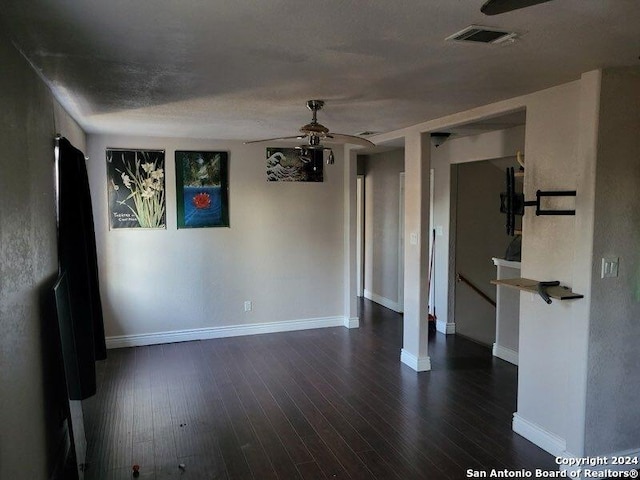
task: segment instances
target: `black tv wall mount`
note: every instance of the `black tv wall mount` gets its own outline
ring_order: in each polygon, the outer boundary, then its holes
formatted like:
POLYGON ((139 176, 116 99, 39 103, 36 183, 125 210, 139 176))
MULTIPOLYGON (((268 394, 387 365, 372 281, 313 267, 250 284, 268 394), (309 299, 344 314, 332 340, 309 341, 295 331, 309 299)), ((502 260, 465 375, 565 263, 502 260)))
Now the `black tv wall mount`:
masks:
POLYGON ((524 207, 536 206, 536 216, 547 215, 575 215, 575 210, 564 210, 542 209, 541 204, 542 198, 551 197, 575 197, 577 192, 575 190, 559 191, 548 191, 536 190, 536 200, 525 201, 524 194, 515 191, 515 172, 513 167, 506 168, 506 184, 507 192, 500 194, 501 201, 500 212, 506 214, 506 225, 507 235, 515 236, 515 215, 524 215, 524 207))

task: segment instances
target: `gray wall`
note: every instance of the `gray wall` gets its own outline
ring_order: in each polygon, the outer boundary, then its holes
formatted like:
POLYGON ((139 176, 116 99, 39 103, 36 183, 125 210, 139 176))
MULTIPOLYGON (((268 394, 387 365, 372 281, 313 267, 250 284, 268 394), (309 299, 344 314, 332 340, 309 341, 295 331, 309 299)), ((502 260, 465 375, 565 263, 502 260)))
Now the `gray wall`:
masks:
POLYGON ((593 239, 591 310, 589 337, 585 445, 585 454, 620 452, 640 448, 640 196, 640 133, 640 69, 604 71, 602 79, 596 177, 595 225, 593 239), (619 278, 600 279, 600 259, 605 256, 615 256, 620 258, 619 278))
POLYGON ((364 281, 365 297, 398 311, 398 283, 399 209, 399 174, 404 171, 404 150, 401 149, 367 156, 365 163, 365 243, 364 281))
POLYGON ((0 172, 0 333, 0 474, 1 479, 45 479, 48 475, 48 455, 55 449, 63 434, 61 421, 63 404, 58 401, 56 382, 60 380, 52 358, 54 345, 51 341, 51 322, 56 322, 43 298, 57 276, 57 257, 55 216, 53 139, 57 130, 83 148, 83 133, 55 102, 43 83, 13 47, 0 37, 0 60, 3 70, 0 80, 0 172))

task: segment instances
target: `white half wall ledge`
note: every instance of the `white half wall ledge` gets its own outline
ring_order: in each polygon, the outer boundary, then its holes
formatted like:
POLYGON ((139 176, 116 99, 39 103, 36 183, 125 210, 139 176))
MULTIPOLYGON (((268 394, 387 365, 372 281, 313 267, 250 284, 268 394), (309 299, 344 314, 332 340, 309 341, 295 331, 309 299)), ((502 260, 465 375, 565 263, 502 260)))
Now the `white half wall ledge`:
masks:
POLYGON ((402 312, 398 303, 369 291, 370 290, 364 289, 364 297, 372 301, 392 310, 398 313, 402 313, 402 312))
MULTIPOLYGON (((574 478, 580 480, 586 478, 605 478, 604 474, 593 473, 596 472, 609 472, 614 471, 618 472, 636 470, 640 468, 639 465, 629 464, 626 465, 612 464, 612 457, 627 459, 640 459, 640 449, 635 449, 622 452, 593 455, 577 455, 564 451, 557 461, 566 463, 560 463, 560 470, 569 472, 568 478, 574 478), (596 465, 604 459, 608 462, 602 465, 596 465), (577 463, 576 460, 580 461, 581 465, 571 465, 568 463, 577 463), (587 477, 584 470, 590 470, 587 477), (593 466, 588 463, 593 463, 593 466)), ((607 473, 605 477, 612 477, 607 473)), ((635 477, 626 477, 630 479, 635 477)))
POLYGON ((358 318, 348 318, 341 316, 335 317, 327 317, 242 325, 236 325, 162 332, 155 333, 114 336, 106 337, 106 345, 108 349, 112 349, 150 345, 230 337, 303 330, 332 327, 358 328, 359 324, 358 318))
POLYGON ((518 352, 513 350, 506 347, 501 346, 495 343, 494 342, 492 352, 494 356, 513 364, 517 366, 518 364, 518 352))
POLYGON ((492 262, 493 260, 494 265, 504 267, 512 268, 520 270, 521 268, 521 262, 517 261, 510 261, 505 259, 494 257, 492 257, 492 262))
POLYGON ((512 428, 514 432, 522 436, 547 452, 556 457, 561 456, 566 450, 566 440, 532 422, 525 419, 516 412, 513 416, 512 428))
POLYGON ((401 362, 408 366, 417 372, 430 371, 431 367, 430 356, 422 357, 417 357, 404 349, 401 349, 401 362))

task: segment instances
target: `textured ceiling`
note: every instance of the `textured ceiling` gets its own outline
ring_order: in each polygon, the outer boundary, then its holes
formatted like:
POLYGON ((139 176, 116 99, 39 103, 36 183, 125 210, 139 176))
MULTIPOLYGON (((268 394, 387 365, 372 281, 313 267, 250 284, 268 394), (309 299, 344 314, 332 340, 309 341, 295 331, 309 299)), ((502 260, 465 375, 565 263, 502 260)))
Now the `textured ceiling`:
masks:
POLYGON ((87 131, 243 140, 293 134, 311 118, 304 101, 315 98, 328 102, 318 118, 334 132, 354 134, 364 131, 385 132, 477 106, 577 79, 583 72, 602 67, 640 65, 640 0, 557 0, 490 18, 479 13, 483 0, 320 1, 268 0, 215 1, 211 0, 4 0, 0 14, 1 27, 52 87, 57 97, 87 131), (473 23, 520 32, 520 40, 502 46, 448 42, 443 39, 473 23))

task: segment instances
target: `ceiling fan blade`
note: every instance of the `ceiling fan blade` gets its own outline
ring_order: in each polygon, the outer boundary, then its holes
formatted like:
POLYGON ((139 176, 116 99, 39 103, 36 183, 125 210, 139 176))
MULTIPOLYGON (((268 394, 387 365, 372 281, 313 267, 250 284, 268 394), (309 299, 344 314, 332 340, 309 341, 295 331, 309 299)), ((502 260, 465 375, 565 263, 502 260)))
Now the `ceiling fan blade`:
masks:
POLYGON ((330 133, 325 136, 328 142, 332 142, 349 144, 353 144, 368 147, 373 147, 376 145, 374 143, 364 138, 356 136, 343 134, 334 133, 330 133))
POLYGON ((487 15, 496 15, 527 7, 550 1, 551 0, 488 0, 481 8, 481 12, 487 15))
POLYGON ((265 139, 256 140, 252 141, 247 141, 243 143, 245 144, 250 144, 263 142, 274 141, 286 140, 297 139, 303 139, 307 137, 307 135, 295 135, 297 136, 280 137, 265 139))

